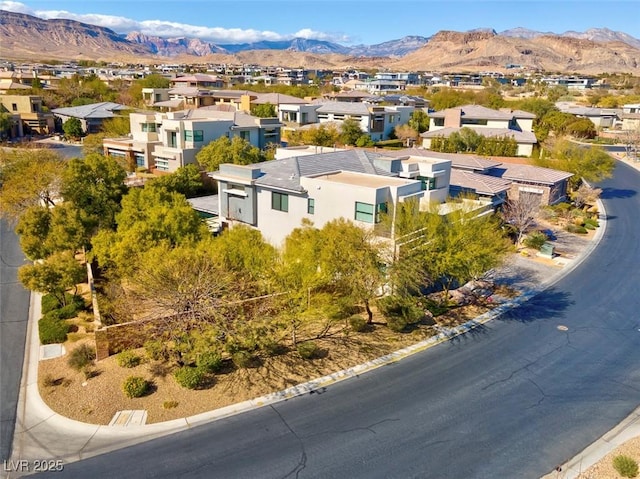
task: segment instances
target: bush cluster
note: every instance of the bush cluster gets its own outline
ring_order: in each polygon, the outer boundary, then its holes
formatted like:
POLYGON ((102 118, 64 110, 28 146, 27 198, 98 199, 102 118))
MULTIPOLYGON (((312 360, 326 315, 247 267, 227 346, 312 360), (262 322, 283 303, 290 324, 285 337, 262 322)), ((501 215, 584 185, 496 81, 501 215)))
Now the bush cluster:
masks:
POLYGON ((66 341, 69 330, 69 325, 65 321, 60 319, 58 315, 51 315, 51 311, 41 319, 38 323, 40 342, 44 345, 49 344, 62 343, 66 341))
POLYGON ((136 376, 129 376, 124 382, 122 386, 123 391, 127 397, 132 398, 136 398, 144 396, 148 392, 150 387, 150 383, 142 377, 136 376))
POLYGON ((206 372, 213 373, 218 372, 221 368, 223 363, 222 356, 218 352, 214 351, 208 351, 201 354, 197 359, 196 366, 206 372))
POLYGON ((578 234, 587 234, 588 230, 583 226, 578 226, 573 224, 569 224, 566 226, 566 230, 571 233, 578 234))
POLYGON ((540 250, 541 248, 548 239, 547 235, 540 231, 530 233, 524 240, 524 243, 527 247, 535 249, 540 250))
POLYGON ((297 344, 297 348, 298 354, 303 358, 301 359, 310 360, 315 358, 318 356, 320 349, 316 343, 312 341, 302 342, 297 344))
POLYGON ((134 352, 129 350, 127 350, 119 353, 116 358, 117 362, 120 367, 131 368, 138 366, 141 362, 142 358, 134 352))
POLYGON ((351 330, 357 332, 361 332, 366 331, 367 323, 366 319, 359 315, 352 315, 348 320, 351 330))
POLYGON ((406 330, 407 326, 417 323, 424 318, 424 312, 418 307, 413 299, 409 297, 395 296, 387 296, 378 300, 378 306, 380 311, 387 320, 387 326, 392 330, 396 332, 402 332, 406 330))
POLYGON ((638 475, 639 469, 638 462, 632 458, 628 456, 622 455, 617 455, 613 460, 613 466, 618 473, 623 477, 629 478, 633 478, 638 475))
POLYGON ((203 368, 184 366, 175 371, 173 374, 179 385, 188 389, 199 389, 203 384, 206 376, 206 372, 203 368))
POLYGON ((68 365, 74 369, 79 371, 93 363, 96 357, 95 349, 87 344, 82 344, 71 351, 71 352, 67 361, 68 365))
POLYGON ((252 365, 254 360, 253 356, 250 352, 243 350, 238 350, 232 354, 232 361, 236 367, 241 368, 248 368, 252 365))

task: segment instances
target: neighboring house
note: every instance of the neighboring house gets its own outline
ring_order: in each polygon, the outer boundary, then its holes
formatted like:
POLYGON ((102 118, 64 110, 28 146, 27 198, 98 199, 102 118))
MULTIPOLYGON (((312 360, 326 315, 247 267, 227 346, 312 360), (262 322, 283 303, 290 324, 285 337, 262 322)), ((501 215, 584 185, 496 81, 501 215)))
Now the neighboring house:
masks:
POLYGON ((74 107, 65 107, 52 110, 53 115, 59 120, 60 124, 64 124, 69 118, 78 118, 81 122, 83 131, 88 134, 96 133, 100 131, 104 120, 110 119, 118 116, 118 113, 130 109, 130 107, 116 103, 110 102, 100 102, 91 104, 74 107))
POLYGON ((464 192, 474 194, 481 200, 491 201, 494 207, 498 206, 508 198, 517 200, 522 193, 539 195, 540 202, 544 205, 555 204, 567 198, 568 180, 573 175, 567 172, 525 164, 525 159, 498 157, 485 157, 467 154, 434 152, 418 148, 393 151, 388 154, 395 156, 402 156, 406 155, 421 156, 431 160, 451 161, 450 196, 457 196, 464 192))
POLYGON ((627 104, 623 105, 622 110, 622 130, 636 131, 640 131, 640 103, 635 104, 627 104))
POLYGON ((130 115, 131 136, 126 138, 117 138, 105 139, 103 143, 105 154, 116 157, 123 157, 140 167, 161 172, 173 172, 181 167, 195 162, 196 155, 202 147, 223 136, 231 138, 239 136, 258 148, 264 149, 271 143, 279 144, 281 124, 274 118, 257 118, 243 112, 217 110, 212 107, 163 113, 155 112, 134 113, 130 115))
POLYGON ((176 77, 171 80, 171 86, 174 88, 194 88, 207 89, 224 88, 225 84, 223 79, 214 75, 202 74, 199 73, 195 74, 176 77))
POLYGON ((552 205, 564 201, 567 197, 568 180, 574 175, 563 171, 529 165, 510 163, 502 163, 501 165, 490 169, 488 174, 492 176, 511 181, 511 186, 507 195, 509 199, 517 201, 525 195, 536 197, 541 205, 552 205))
POLYGON ((603 108, 586 107, 564 102, 559 102, 555 104, 561 112, 571 114, 579 118, 588 118, 598 129, 607 128, 612 128, 616 123, 620 115, 620 110, 615 109, 603 108))
POLYGON ((370 136, 373 141, 377 141, 388 139, 390 135, 394 130, 396 126, 407 123, 415 108, 411 106, 378 106, 362 103, 332 102, 327 102, 322 104, 316 109, 317 121, 321 124, 327 122, 342 122, 348 118, 355 120, 359 123, 362 131, 370 136))
POLYGON ((507 109, 495 110, 477 105, 466 105, 435 112, 429 114, 430 120, 429 131, 422 133, 423 147, 428 149, 431 145, 431 140, 436 137, 448 137, 451 133, 460 131, 463 127, 470 128, 479 134, 487 137, 512 138, 518 143, 517 156, 530 156, 537 140, 533 131, 533 122, 535 115, 531 113, 518 110, 511 110, 507 109))
POLYGON ((4 110, 14 116, 13 120, 12 137, 20 137, 31 134, 38 134, 40 135, 52 133, 55 128, 53 113, 44 110, 42 96, 32 95, 0 95, 0 110, 4 110))
POLYGON ((408 157, 397 158, 365 150, 353 149, 312 155, 289 157, 257 164, 245 166, 222 164, 219 171, 210 174, 218 183, 220 221, 230 226, 242 224, 257 228, 270 243, 280 246, 285 238, 294 229, 300 226, 303 219, 307 219, 320 228, 329 221, 339 218, 346 218, 365 228, 374 229, 381 219, 381 214, 392 211, 398 203, 414 197, 422 202, 443 201, 447 196, 450 162, 408 157))

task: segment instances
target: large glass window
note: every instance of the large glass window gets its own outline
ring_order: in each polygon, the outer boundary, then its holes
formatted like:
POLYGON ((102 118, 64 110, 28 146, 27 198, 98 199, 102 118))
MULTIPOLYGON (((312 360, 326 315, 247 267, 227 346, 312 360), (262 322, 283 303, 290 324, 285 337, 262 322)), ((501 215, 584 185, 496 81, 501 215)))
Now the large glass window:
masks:
POLYGON ((312 198, 308 198, 307 205, 307 213, 310 214, 314 214, 315 210, 315 200, 312 198))
POLYGON ((382 203, 379 203, 376 207, 375 223, 380 223, 381 219, 381 214, 387 214, 388 212, 388 206, 386 202, 382 203))
POLYGON ((156 124, 154 123, 143 123, 141 124, 142 128, 142 132, 156 132, 156 124))
POLYGON ((421 190, 425 191, 426 190, 432 190, 436 189, 436 178, 434 177, 430 177, 418 176, 417 179, 421 181, 421 190))
POLYGON ((203 130, 185 130, 184 133, 184 137, 185 141, 203 142, 203 130))
POLYGON ((355 202, 355 220, 370 223, 374 223, 375 216, 374 215, 374 205, 360 202, 355 202))
POLYGON ((285 212, 288 212, 288 195, 282 193, 272 192, 272 209, 285 212))

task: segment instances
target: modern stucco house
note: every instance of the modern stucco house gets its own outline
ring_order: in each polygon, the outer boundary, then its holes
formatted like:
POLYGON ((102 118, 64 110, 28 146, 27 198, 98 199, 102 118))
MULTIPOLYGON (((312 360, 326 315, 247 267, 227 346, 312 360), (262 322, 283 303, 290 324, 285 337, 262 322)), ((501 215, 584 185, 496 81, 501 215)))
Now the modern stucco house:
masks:
POLYGON ((222 164, 219 170, 209 174, 217 181, 220 221, 230 227, 241 223, 258 229, 269 242, 279 247, 287 235, 305 219, 312 221, 317 228, 336 218, 346 218, 365 228, 374 228, 380 221, 382 213, 392 211, 395 205, 411 198, 419 200, 422 205, 432 202, 443 202, 449 193, 450 161, 406 156, 398 158, 366 150, 352 149, 318 154, 294 156, 246 166, 222 164))
POLYGON ((105 120, 119 116, 120 112, 131 109, 128 106, 111 102, 100 102, 74 107, 66 107, 53 109, 52 112, 62 125, 70 118, 76 118, 80 120, 84 132, 88 134, 95 133, 100 131, 105 120))
POLYGON ((10 137, 20 137, 30 134, 46 134, 54 132, 54 117, 52 113, 45 110, 42 97, 37 95, 0 95, 0 111, 4 111, 14 116, 10 137))
POLYGON ((280 124, 276 118, 258 118, 242 112, 203 108, 162 113, 158 112, 139 112, 130 114, 131 137, 104 139, 103 144, 105 155, 124 158, 140 167, 161 172, 174 172, 180 167, 195 162, 196 154, 207 144, 224 136, 230 138, 237 136, 263 150, 271 143, 280 144, 280 124))
POLYGON ((429 113, 430 121, 429 130, 421 134, 423 141, 423 147, 429 149, 432 139, 436 137, 447 137, 465 127, 470 128, 479 134, 486 137, 511 138, 518 143, 517 156, 530 156, 537 140, 533 130, 533 122, 535 115, 525 111, 505 109, 497 110, 477 105, 467 105, 429 113))

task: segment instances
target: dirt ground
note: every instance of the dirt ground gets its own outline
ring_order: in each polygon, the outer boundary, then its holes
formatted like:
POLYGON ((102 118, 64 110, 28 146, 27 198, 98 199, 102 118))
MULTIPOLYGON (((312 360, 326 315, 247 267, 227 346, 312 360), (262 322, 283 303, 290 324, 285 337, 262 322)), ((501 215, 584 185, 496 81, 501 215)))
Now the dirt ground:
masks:
POLYGON ((607 455, 598 462, 580 474, 576 479, 618 479, 622 477, 613 467, 613 458, 619 455, 623 455, 631 457, 640 463, 640 437, 633 438, 607 455))
MULTIPOLYGON (((67 364, 68 354, 62 357, 41 361, 39 367, 39 385, 42 398, 55 411, 67 417, 88 423, 107 424, 118 410, 143 409, 148 412, 148 424, 189 416, 261 396, 273 392, 356 365, 421 341, 435 334, 433 327, 422 324, 409 333, 394 333, 382 324, 374 324, 369 332, 357 333, 345 330, 316 341, 323 353, 323 357, 312 360, 302 360, 296 352, 263 359, 257 368, 239 369, 231 367, 215 376, 207 388, 199 390, 189 390, 177 385, 166 364, 148 360, 133 368, 119 367, 115 355, 96 363, 94 376, 86 379, 84 373, 73 370, 67 364), (153 382, 152 392, 143 398, 128 399, 120 388, 125 378, 133 375, 143 377, 153 382)), ((64 344, 68 353, 85 342, 91 344, 91 335, 84 333, 81 325, 78 332, 71 334, 70 340, 64 344)), ((488 309, 475 307, 458 308, 456 321, 474 317, 488 309)), ((144 350, 139 349, 139 356, 145 357, 144 350)))

